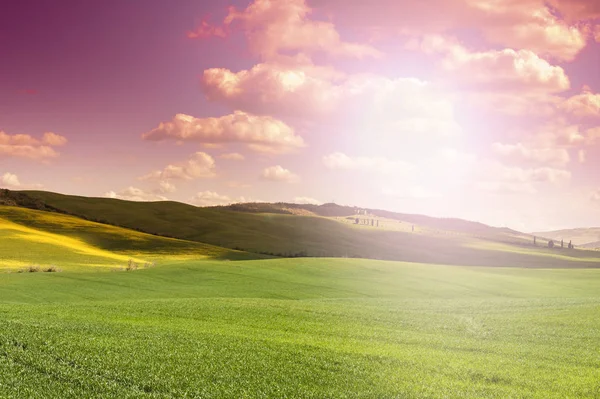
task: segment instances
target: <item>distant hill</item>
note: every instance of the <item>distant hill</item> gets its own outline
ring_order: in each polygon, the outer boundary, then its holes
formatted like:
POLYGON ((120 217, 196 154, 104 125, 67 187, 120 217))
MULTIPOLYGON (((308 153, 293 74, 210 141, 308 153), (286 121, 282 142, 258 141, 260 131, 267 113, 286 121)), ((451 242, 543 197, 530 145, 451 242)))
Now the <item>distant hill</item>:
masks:
POLYGON ((597 228, 581 228, 560 230, 544 232, 537 232, 532 234, 557 241, 563 240, 566 242, 572 241, 575 246, 595 248, 600 240, 600 227, 597 228))
POLYGON ((91 222, 72 216, 11 206, 1 205, 0 210, 0 269, 17 269, 32 266, 55 266, 61 269, 104 268, 125 267, 130 259, 140 263, 150 263, 156 260, 177 259, 183 257, 219 259, 256 259, 258 255, 221 248, 206 244, 151 235, 119 227, 91 222))
POLYGON ((550 267, 597 267, 600 263, 595 251, 548 250, 542 240, 538 240, 539 247, 534 247, 530 236, 507 229, 495 228, 478 223, 455 219, 438 219, 425 216, 400 214, 378 210, 366 210, 367 215, 355 215, 361 209, 330 204, 315 206, 291 204, 240 204, 227 207, 201 208, 177 202, 133 202, 107 198, 92 198, 37 191, 22 191, 11 197, 21 197, 19 206, 45 207, 59 213, 72 215, 91 221, 127 228, 154 235, 202 243, 269 256, 295 257, 299 256, 322 257, 354 257, 440 264, 491 266, 550 267), (370 224, 355 225, 356 216, 370 224), (413 223, 416 227, 414 233, 410 230, 413 223))

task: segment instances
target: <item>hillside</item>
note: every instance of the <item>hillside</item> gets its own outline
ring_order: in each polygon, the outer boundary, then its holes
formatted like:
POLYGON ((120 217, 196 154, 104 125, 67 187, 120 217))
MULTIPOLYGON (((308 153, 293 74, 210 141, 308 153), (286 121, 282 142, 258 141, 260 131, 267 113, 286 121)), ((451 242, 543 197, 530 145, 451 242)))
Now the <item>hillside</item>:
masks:
POLYGON ((588 251, 547 250, 540 241, 540 247, 532 247, 528 238, 512 232, 488 227, 484 234, 469 234, 418 226, 414 234, 406 223, 390 219, 381 219, 383 227, 359 226, 344 218, 328 218, 320 216, 303 216, 281 213, 240 212, 227 208, 200 208, 176 202, 166 202, 138 203, 106 198, 92 198, 64 195, 46 192, 20 192, 35 201, 59 211, 94 221, 137 230, 155 235, 203 243, 260 254, 277 256, 352 257, 440 264, 466 265, 539 267, 597 267, 600 263, 597 252, 588 251), (405 226, 404 231, 397 226, 405 226))
POLYGON ((578 228, 574 229, 568 229, 544 232, 540 232, 532 233, 538 236, 558 241, 563 240, 567 242, 571 239, 574 245, 584 247, 591 247, 587 244, 591 244, 594 248, 600 240, 600 228, 578 228))
POLYGON ((61 269, 96 267, 125 267, 130 259, 141 264, 148 262, 161 261, 185 258, 240 259, 251 259, 257 257, 253 254, 249 254, 200 243, 156 236, 122 228, 88 221, 72 216, 9 206, 0 206, 0 269, 17 269, 37 265, 42 267, 55 266, 61 269))

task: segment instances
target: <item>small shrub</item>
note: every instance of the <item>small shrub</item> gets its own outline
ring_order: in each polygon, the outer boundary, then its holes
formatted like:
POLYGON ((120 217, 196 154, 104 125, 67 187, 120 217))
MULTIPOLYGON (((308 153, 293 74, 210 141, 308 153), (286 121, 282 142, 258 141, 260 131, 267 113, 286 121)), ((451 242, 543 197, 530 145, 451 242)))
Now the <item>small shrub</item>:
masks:
POLYGON ((138 265, 134 261, 130 259, 126 268, 124 269, 127 271, 133 271, 138 269, 138 265))
POLYGON ((19 270, 18 273, 31 273, 40 272, 41 270, 39 266, 29 266, 27 267, 19 270))
POLYGON ((44 269, 43 268, 43 272, 53 273, 54 272, 61 272, 62 270, 53 265, 48 267, 44 269))

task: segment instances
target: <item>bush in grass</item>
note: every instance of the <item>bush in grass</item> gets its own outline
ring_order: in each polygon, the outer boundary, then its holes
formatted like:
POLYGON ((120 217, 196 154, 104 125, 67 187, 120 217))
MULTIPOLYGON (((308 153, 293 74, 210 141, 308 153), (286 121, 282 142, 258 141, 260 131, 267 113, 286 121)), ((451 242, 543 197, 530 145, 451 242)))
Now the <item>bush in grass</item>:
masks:
POLYGON ((132 260, 130 259, 126 268, 124 269, 127 271, 133 271, 138 269, 138 265, 132 260))
POLYGON ((554 248, 555 244, 554 245, 554 241, 550 240, 548 243, 548 246, 550 249, 554 248))
POLYGON ((43 268, 43 272, 53 273, 54 272, 61 272, 62 270, 53 265, 52 265, 48 267, 44 269, 43 268))
POLYGON ((18 270, 18 273, 31 273, 40 272, 41 270, 39 266, 35 266, 31 265, 33 266, 29 266, 23 269, 18 270))

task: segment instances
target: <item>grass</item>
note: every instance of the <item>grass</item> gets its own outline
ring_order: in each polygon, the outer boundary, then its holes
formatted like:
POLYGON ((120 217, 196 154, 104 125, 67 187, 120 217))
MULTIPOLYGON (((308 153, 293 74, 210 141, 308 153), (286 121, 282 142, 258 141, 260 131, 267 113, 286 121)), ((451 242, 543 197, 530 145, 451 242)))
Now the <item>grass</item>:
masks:
POLYGON ((278 259, 237 262, 209 261, 179 261, 130 273, 70 273, 0 274, 0 397, 13 398, 176 398, 536 398, 592 398, 600 396, 600 269, 533 269, 442 266, 352 259, 278 259))
POLYGON ((138 263, 150 262, 157 258, 162 260, 195 258, 252 259, 254 255, 200 243, 154 236, 127 229, 87 221, 71 216, 7 206, 0 206, 0 270, 17 270, 33 265, 47 268, 53 266, 67 270, 87 270, 108 268, 125 267, 131 258, 138 263))
MULTIPOLYGON (((527 239, 481 225, 473 235, 429 228, 418 228, 416 233, 390 228, 378 228, 355 226, 342 217, 340 221, 329 218, 279 214, 239 212, 218 208, 201 208, 174 202, 138 203, 105 198, 93 198, 70 196, 46 192, 25 192, 29 196, 50 206, 90 220, 101 220, 107 223, 189 241, 200 242, 227 248, 277 256, 307 255, 313 257, 340 257, 363 258, 444 264, 484 266, 504 266, 513 264, 525 267, 595 267, 600 261, 600 253, 593 251, 550 250, 525 244, 527 239)), ((392 223, 386 219, 385 224, 392 223)))

